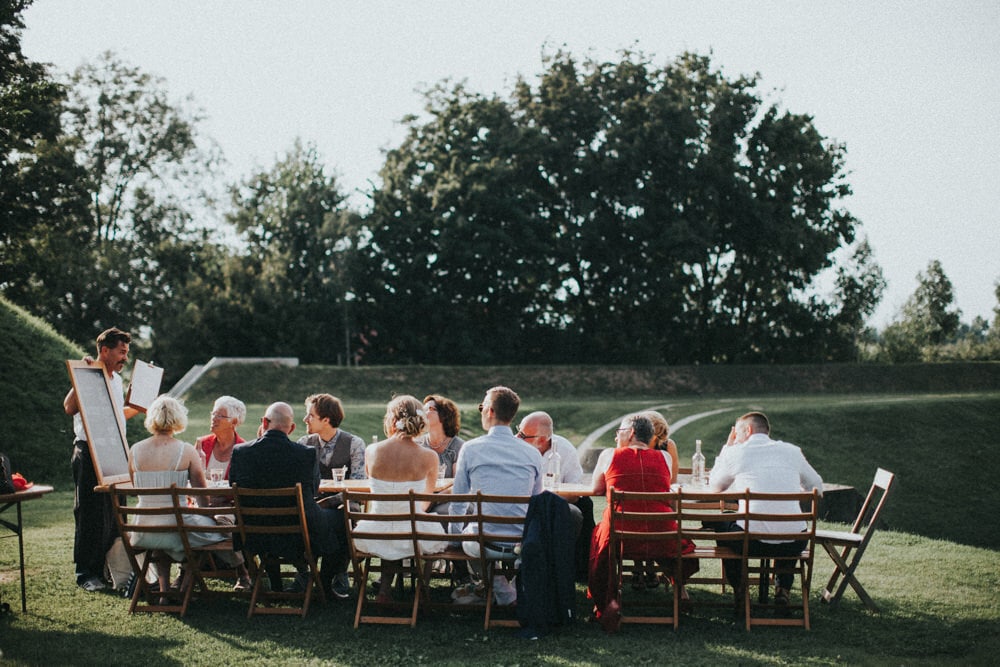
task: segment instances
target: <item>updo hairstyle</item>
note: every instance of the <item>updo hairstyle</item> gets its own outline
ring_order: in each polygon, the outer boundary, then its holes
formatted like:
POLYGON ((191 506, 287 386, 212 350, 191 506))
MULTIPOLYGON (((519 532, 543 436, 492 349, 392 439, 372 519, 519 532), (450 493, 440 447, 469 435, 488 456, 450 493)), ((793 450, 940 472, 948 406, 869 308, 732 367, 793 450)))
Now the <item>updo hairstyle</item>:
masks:
POLYGON ((402 395, 394 398, 389 402, 383 424, 386 436, 390 436, 394 431, 406 436, 416 437, 426 429, 426 419, 422 404, 412 395, 402 395))

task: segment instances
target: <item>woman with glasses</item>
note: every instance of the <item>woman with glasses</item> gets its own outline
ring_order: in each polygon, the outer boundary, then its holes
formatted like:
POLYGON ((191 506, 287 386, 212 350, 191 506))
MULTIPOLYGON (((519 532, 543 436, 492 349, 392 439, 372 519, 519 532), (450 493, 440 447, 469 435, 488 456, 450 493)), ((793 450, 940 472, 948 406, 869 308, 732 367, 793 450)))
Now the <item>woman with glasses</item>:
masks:
MULTIPOLYGON (((608 495, 608 503, 601 521, 593 532, 587 594, 594 602, 593 616, 610 632, 617 621, 616 583, 610 579, 610 527, 611 515, 610 488, 623 491, 664 492, 671 490, 671 469, 667 452, 649 448, 654 436, 653 422, 639 413, 625 418, 616 432, 616 448, 602 453, 594 472, 594 495, 608 495)), ((666 569, 667 562, 677 556, 675 543, 653 542, 647 543, 635 542, 630 545, 628 558, 656 561, 666 569)), ((626 506, 624 510, 642 512, 673 512, 667 503, 637 502, 635 507, 626 506)), ((686 561, 685 580, 698 569, 697 561, 686 561)), ((688 541, 682 545, 682 552, 687 553, 694 549, 694 544, 688 541)), ((629 526, 630 530, 643 531, 642 522, 629 526)), ((657 521, 656 530, 669 529, 670 525, 657 521)), ((682 581, 677 582, 683 599, 687 598, 682 581)))

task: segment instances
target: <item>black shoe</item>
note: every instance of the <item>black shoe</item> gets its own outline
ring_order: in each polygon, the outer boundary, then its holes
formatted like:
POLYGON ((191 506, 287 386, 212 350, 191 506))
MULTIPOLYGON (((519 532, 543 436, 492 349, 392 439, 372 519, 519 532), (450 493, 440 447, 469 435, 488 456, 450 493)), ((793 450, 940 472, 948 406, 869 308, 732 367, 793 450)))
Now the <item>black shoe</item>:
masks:
POLYGON ((291 583, 285 590, 285 592, 298 594, 303 593, 306 591, 311 582, 309 574, 300 572, 295 577, 291 583))
POLYGON ((331 586, 331 591, 334 596, 341 599, 345 599, 350 597, 352 591, 348 574, 346 573, 339 573, 334 576, 331 586))

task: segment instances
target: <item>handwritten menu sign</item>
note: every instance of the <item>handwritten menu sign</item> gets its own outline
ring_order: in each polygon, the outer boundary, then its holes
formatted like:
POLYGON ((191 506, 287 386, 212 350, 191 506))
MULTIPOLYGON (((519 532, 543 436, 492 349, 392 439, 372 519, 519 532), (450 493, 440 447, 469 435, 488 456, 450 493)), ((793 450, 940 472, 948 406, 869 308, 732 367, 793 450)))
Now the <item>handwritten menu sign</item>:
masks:
POLYGON ((127 455, 128 447, 125 426, 121 412, 117 408, 112 396, 112 387, 101 365, 90 365, 83 361, 67 360, 67 366, 77 398, 99 484, 103 486, 130 480, 127 455))

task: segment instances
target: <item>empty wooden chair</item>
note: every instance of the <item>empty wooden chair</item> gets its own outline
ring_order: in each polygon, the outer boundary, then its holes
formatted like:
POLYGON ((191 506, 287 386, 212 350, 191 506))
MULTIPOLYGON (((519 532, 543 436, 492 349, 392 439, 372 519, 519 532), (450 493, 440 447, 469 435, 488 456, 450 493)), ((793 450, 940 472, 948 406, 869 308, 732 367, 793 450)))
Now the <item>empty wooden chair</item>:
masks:
POLYGON ((241 547, 248 558, 247 564, 252 578, 251 600, 247 617, 257 614, 295 614, 303 617, 307 614, 314 591, 321 601, 326 602, 316 560, 312 551, 303 501, 301 483, 293 487, 269 489, 255 489, 232 486, 235 495, 237 547, 241 547), (300 590, 285 590, 285 580, 301 585, 300 590), (281 583, 281 590, 269 589, 265 584, 265 578, 276 584, 281 583))
POLYGON ((872 538, 891 489, 894 483, 895 474, 878 467, 873 482, 850 531, 817 530, 816 540, 826 551, 834 563, 834 570, 822 594, 822 600, 834 607, 838 604, 847 586, 851 586, 868 609, 878 612, 878 608, 861 584, 856 575, 856 571, 863 555, 872 538), (843 577, 838 587, 837 581, 843 577))
MULTIPOLYGON (((694 550, 681 555, 681 561, 695 560, 700 564, 707 561, 704 567, 699 567, 700 575, 689 577, 686 583, 720 585, 722 593, 726 592, 725 561, 742 563, 742 556, 746 548, 746 535, 744 530, 732 531, 722 530, 722 526, 734 523, 745 525, 747 490, 717 493, 682 489, 676 507, 678 526, 678 538, 694 542, 694 550), (719 571, 719 575, 708 574, 719 571), (711 561, 719 561, 717 566, 711 561)), ((717 602, 717 598, 708 598, 694 594, 685 604, 691 607, 712 607, 743 608, 745 601, 742 596, 717 602)))

